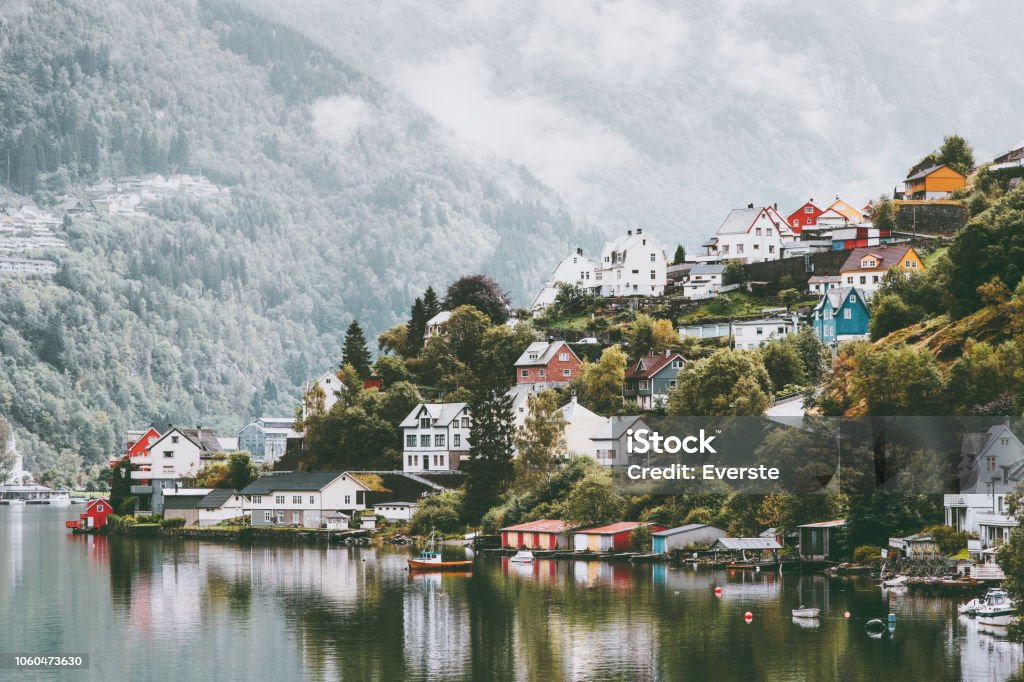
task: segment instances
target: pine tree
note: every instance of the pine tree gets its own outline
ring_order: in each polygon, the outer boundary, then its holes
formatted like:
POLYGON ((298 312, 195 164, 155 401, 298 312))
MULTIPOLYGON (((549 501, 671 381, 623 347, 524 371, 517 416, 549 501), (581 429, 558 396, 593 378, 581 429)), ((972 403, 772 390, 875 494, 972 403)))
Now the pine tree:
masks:
POLYGON ((685 262, 686 258, 686 252, 684 247, 680 243, 677 247, 675 251, 673 260, 673 264, 679 264, 685 262))
POLYGON ((436 293, 430 285, 424 293, 422 301, 427 320, 441 312, 441 305, 436 293))
POLYGON ((426 323, 429 319, 426 312, 423 300, 417 296, 410 311, 410 318, 407 325, 405 352, 406 357, 414 357, 418 355, 423 346, 423 339, 426 323))
POLYGON ((478 385, 469 402, 471 419, 469 459, 460 466, 466 476, 463 515, 466 522, 476 524, 487 511, 498 503, 500 495, 504 492, 512 478, 513 470, 513 453, 514 419, 512 398, 508 392, 512 380, 504 370, 495 363, 485 363, 481 367, 478 385))
POLYGON ((363 331, 357 321, 353 320, 346 331, 342 354, 342 361, 344 365, 351 365, 362 379, 369 378, 371 371, 371 357, 363 331))

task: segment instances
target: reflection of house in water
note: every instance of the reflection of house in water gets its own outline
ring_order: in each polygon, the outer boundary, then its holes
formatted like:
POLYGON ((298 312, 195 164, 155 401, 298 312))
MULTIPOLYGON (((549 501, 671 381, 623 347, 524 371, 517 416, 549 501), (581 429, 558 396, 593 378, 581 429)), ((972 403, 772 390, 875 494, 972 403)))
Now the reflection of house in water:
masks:
POLYGON ((589 587, 613 587, 619 589, 628 589, 632 586, 633 580, 632 565, 626 562, 574 561, 573 566, 573 574, 575 582, 579 585, 589 587))
POLYGON ((958 622, 950 620, 947 626, 946 641, 956 642, 958 634, 963 643, 958 647, 961 673, 960 678, 966 680, 1004 680, 1015 679, 1024 664, 1024 650, 1019 643, 1011 641, 1006 637, 1005 628, 986 628, 975 619, 960 615, 958 622))

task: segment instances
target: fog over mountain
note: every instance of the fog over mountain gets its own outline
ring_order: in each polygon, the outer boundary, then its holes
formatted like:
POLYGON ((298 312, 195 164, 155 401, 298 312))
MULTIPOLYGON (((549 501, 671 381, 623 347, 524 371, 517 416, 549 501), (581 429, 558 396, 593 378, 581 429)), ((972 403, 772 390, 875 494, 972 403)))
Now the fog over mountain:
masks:
POLYGON ((471 153, 519 162, 571 204, 576 215, 596 221, 647 225, 668 244, 680 240, 695 246, 721 221, 730 206, 777 201, 781 208, 839 193, 852 202, 863 202, 891 189, 913 163, 955 131, 971 140, 979 160, 988 159, 1024 137, 1024 43, 1020 39, 1024 8, 1020 3, 919 2, 904 6, 886 2, 764 2, 678 3, 647 0, 531 2, 504 3, 491 0, 374 3, 323 0, 289 3, 254 0, 259 10, 305 32, 348 62, 395 88, 447 127, 456 143, 471 153))

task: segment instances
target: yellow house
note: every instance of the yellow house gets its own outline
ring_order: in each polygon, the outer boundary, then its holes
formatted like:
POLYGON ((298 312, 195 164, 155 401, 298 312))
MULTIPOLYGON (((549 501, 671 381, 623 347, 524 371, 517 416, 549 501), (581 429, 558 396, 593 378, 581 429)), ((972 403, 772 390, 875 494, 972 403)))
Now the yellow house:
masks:
POLYGON ((905 188, 904 192, 907 199, 922 200, 947 199, 953 191, 965 188, 966 182, 966 177, 947 165, 944 164, 925 169, 908 177, 904 182, 905 188))
POLYGON ((849 223, 856 224, 862 222, 863 218, 863 213, 851 205, 837 197, 835 201, 825 210, 826 212, 831 209, 835 211, 847 219, 849 223))
POLYGON ((880 287, 882 278, 888 270, 894 267, 906 272, 922 272, 926 269, 924 263, 913 247, 902 245, 889 245, 854 249, 840 270, 840 286, 860 288, 868 298, 880 287))

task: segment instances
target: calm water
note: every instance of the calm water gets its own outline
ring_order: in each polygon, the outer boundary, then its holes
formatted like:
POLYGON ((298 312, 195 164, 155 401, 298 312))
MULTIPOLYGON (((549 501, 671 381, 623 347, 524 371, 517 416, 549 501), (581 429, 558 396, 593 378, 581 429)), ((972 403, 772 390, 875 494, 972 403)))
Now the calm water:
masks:
POLYGON ((66 679, 111 680, 558 679, 875 680, 1005 680, 1020 673, 1023 649, 956 616, 956 601, 883 594, 869 582, 720 572, 588 562, 542 561, 522 568, 493 558, 478 562, 475 574, 408 576, 404 552, 387 549, 241 548, 228 544, 70 536, 62 525, 82 508, 0 507, 0 652, 89 653, 90 670, 63 674, 66 679), (893 639, 873 640, 863 632, 864 620, 891 612, 899 618, 893 639), (788 611, 802 603, 823 609, 817 628, 794 623, 788 611), (751 625, 742 620, 745 611, 754 613, 751 625), (720 599, 713 595, 716 584, 724 588, 720 599))

